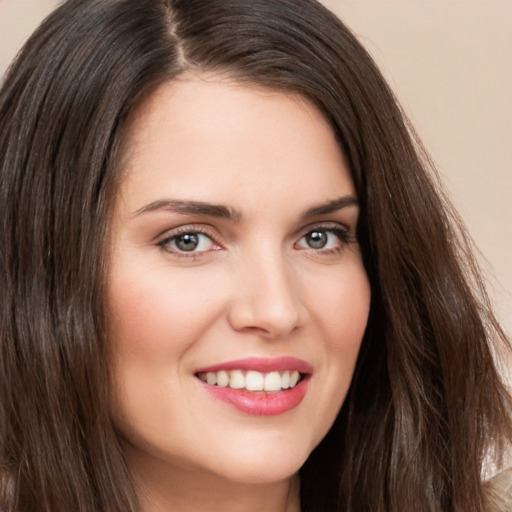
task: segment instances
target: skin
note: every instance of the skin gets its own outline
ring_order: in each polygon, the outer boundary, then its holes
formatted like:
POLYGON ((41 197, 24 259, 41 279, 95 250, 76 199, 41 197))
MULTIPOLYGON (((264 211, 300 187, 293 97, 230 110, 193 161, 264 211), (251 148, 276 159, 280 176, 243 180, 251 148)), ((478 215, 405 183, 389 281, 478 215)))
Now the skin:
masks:
POLYGON ((116 390, 112 405, 114 422, 122 437, 129 464, 141 491, 142 511, 299 511, 297 470, 331 427, 348 390, 369 312, 370 289, 355 236, 358 214, 353 183, 345 160, 327 121, 307 100, 299 96, 236 83, 222 77, 187 74, 158 88, 138 109, 127 138, 123 176, 112 225, 112 253, 108 292, 116 390), (306 360, 313 368, 306 395, 298 407, 273 417, 244 413, 212 397, 195 374, 198 368, 248 357, 270 357, 291 356, 306 360), (184 212, 168 206, 167 200, 193 201, 224 206, 234 216, 220 217, 203 212, 184 212), (180 250, 184 233, 198 232, 200 244, 191 251, 180 250), (330 212, 304 212, 341 198, 350 204, 330 212), (310 233, 316 229, 327 243, 324 247, 312 247, 310 233))

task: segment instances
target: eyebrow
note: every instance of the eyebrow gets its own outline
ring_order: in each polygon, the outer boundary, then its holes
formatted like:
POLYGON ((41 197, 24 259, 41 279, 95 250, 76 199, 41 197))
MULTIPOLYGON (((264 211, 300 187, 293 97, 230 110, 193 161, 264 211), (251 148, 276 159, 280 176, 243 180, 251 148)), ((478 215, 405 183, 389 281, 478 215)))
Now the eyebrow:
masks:
POLYGON ((325 215, 330 214, 347 207, 352 206, 358 206, 358 201, 356 197, 348 195, 332 200, 328 201, 320 205, 313 207, 309 209, 302 215, 302 219, 305 220, 317 216, 325 215))
MULTIPOLYGON (((166 210, 174 213, 183 214, 205 215, 210 217, 219 218, 237 221, 241 219, 242 215, 241 211, 222 205, 192 200, 162 199, 150 203, 135 211, 133 216, 138 216, 150 212, 161 210, 166 210)), ((316 216, 327 215, 349 206, 358 206, 357 198, 353 196, 343 196, 310 208, 301 215, 301 220, 306 220, 316 216)))
POLYGON ((167 210, 174 213, 183 214, 189 214, 204 215, 219 218, 234 220, 239 220, 242 215, 239 211, 223 205, 218 205, 200 201, 169 199, 162 199, 150 203, 139 209, 134 212, 134 216, 141 215, 150 212, 161 210, 167 210))

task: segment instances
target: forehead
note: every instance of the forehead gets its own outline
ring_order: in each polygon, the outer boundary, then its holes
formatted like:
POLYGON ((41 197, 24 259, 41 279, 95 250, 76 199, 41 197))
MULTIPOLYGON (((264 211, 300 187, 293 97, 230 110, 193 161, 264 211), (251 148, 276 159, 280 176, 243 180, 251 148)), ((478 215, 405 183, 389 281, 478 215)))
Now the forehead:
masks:
POLYGON ((293 193, 303 193, 306 188, 313 197, 317 190, 323 201, 331 188, 343 188, 345 193, 353 193, 353 186, 347 164, 330 125, 316 107, 306 98, 298 94, 281 92, 258 86, 237 83, 227 79, 209 76, 187 75, 161 85, 142 103, 132 117, 125 144, 123 196, 137 195, 140 201, 152 201, 157 192, 168 193, 183 198, 193 194, 196 200, 247 204, 251 191, 260 190, 293 193))

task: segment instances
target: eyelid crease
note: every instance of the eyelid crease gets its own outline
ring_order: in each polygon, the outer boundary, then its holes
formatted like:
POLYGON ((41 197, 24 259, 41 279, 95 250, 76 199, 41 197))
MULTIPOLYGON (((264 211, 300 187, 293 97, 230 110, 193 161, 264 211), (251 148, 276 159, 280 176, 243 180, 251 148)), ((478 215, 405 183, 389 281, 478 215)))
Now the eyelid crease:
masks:
POLYGON ((170 228, 166 229, 156 236, 155 240, 172 238, 181 234, 195 233, 204 234, 212 239, 216 237, 210 232, 208 225, 203 223, 201 224, 191 223, 170 228))

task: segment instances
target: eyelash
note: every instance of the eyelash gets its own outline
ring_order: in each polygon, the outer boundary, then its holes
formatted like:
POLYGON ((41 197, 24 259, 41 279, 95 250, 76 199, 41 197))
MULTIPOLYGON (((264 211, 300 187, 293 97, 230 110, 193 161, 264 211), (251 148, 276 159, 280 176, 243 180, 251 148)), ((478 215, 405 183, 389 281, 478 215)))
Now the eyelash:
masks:
POLYGON ((296 245, 308 236, 316 232, 333 234, 340 241, 338 246, 330 248, 321 248, 317 249, 310 247, 303 248, 305 249, 325 255, 338 254, 343 250, 346 245, 355 240, 350 236, 350 232, 347 228, 343 228, 338 225, 326 224, 328 225, 317 225, 307 229, 307 230, 300 238, 296 245))
MULTIPOLYGON (((185 226, 175 230, 170 234, 156 244, 158 247, 174 256, 186 258, 193 258, 197 259, 207 252, 218 250, 222 247, 209 232, 202 227, 185 226), (207 237, 218 248, 201 251, 184 251, 177 248, 171 248, 169 245, 185 235, 201 235, 207 237)), ((338 225, 330 225, 318 225, 308 228, 294 245, 294 247, 307 236, 317 232, 321 232, 333 234, 339 241, 339 246, 327 249, 321 248, 317 249, 310 247, 304 247, 303 249, 326 255, 340 253, 347 244, 355 241, 348 229, 342 228, 338 225)))
MULTIPOLYGON (((156 245, 166 252, 178 257, 189 258, 197 258, 209 251, 184 251, 177 249, 170 248, 170 244, 185 235, 200 235, 208 237, 215 246, 222 247, 215 240, 213 236, 206 231, 203 227, 186 226, 178 228, 156 244, 156 245)), ((219 249, 210 249, 214 251, 219 249)))

